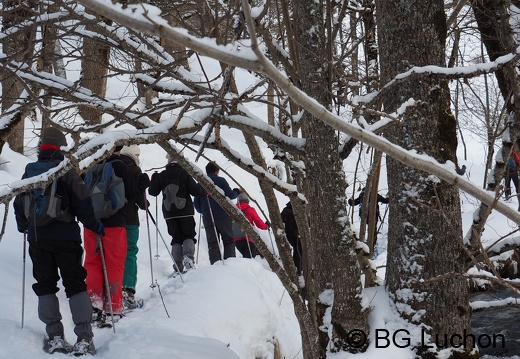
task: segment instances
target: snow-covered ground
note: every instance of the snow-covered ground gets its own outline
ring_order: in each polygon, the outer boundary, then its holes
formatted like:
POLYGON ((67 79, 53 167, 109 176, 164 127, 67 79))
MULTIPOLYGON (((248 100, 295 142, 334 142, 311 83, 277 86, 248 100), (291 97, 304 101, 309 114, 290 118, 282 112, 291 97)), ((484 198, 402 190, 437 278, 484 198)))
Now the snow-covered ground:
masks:
MULTIPOLYGON (((172 262, 161 236, 169 246, 169 238, 160 210, 158 218, 160 234, 156 230, 151 220, 147 222, 144 211, 140 213, 141 220, 138 261, 139 269, 137 295, 145 300, 144 308, 132 311, 117 324, 115 333, 110 329, 94 329, 98 358, 125 358, 234 359, 272 358, 276 339, 285 358, 302 358, 299 328, 290 299, 275 275, 260 257, 254 260, 238 258, 209 265, 204 227, 199 229, 199 216, 195 215, 199 239, 197 259, 199 268, 180 277, 172 278, 172 262), (150 226, 150 237, 148 233, 148 222, 150 226)), ((6 232, 0 244, 0 295, 0 358, 48 358, 41 348, 44 335, 44 326, 37 317, 37 299, 31 288, 33 282, 30 257, 26 256, 25 265, 23 259, 23 237, 17 230, 11 209, 8 219, 6 232), (24 266, 25 270, 25 296, 22 291, 24 266), (23 309, 25 327, 21 328, 23 309)), ((421 333, 398 318, 392 309, 385 291, 382 287, 368 289, 365 294, 370 298, 373 309, 370 315, 371 338, 375 338, 375 329, 388 330, 406 329, 402 339, 408 336, 414 341, 420 340, 421 333)), ((34 159, 34 154, 28 158, 15 153, 5 147, 0 158, 0 182, 3 186, 20 178, 26 163, 34 159)), ((409 349, 391 345, 386 349, 384 339, 372 343, 368 351, 354 357, 365 359, 386 358, 405 359, 414 357, 409 349)), ((166 163, 162 149, 152 145, 141 146, 142 169, 146 170, 162 166, 166 163)), ((67 338, 71 341, 75 341, 68 303, 62 290, 59 295, 67 338)), ((514 225, 497 214, 488 227, 489 236, 507 232, 514 225)), ((469 225, 474 206, 470 199, 463 199, 465 229, 469 225)), ((383 266, 385 261, 386 223, 380 238, 380 254, 375 263, 383 266)), ((330 358, 354 358, 349 353, 330 354, 330 358)), ((155 198, 151 197, 151 212, 155 214, 155 198)), ((378 273, 384 277, 384 266, 378 273)), ((264 240, 269 241, 268 235, 264 231, 264 240)), ((285 204, 283 197, 279 203, 285 204)), ((65 357, 62 353, 55 357, 65 357)))

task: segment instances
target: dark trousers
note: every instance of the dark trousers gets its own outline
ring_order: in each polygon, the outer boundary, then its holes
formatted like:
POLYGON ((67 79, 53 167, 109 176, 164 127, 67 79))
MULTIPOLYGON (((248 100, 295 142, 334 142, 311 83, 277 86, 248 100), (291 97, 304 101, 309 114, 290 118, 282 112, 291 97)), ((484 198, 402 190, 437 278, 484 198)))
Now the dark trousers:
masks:
POLYGON ((67 299, 79 293, 86 291, 86 286, 85 281, 87 273, 82 264, 83 249, 80 242, 76 241, 60 240, 39 240, 39 241, 29 241, 29 252, 33 265, 33 273, 34 279, 38 282, 32 285, 35 295, 40 296, 57 293, 59 290, 57 283, 61 276, 67 299))
POLYGON ((298 236, 288 236, 288 240, 290 244, 293 248, 293 261, 297 269, 299 275, 302 271, 302 255, 303 251, 301 242, 298 236))
POLYGON ((208 245, 208 250, 210 262, 212 264, 222 259, 225 259, 232 257, 236 257, 234 238, 233 239, 232 221, 230 217, 221 220, 211 221, 211 218, 209 221, 203 220, 205 228, 208 245), (223 258, 220 251, 217 234, 223 240, 224 252, 223 258))
POLYGON ((511 195, 511 180, 515 186, 516 193, 519 194, 519 178, 518 173, 517 171, 509 172, 507 170, 505 180, 506 187, 505 190, 505 195, 508 199, 511 195))
POLYGON ((166 220, 168 232, 172 238, 171 245, 176 244, 181 244, 187 239, 193 239, 196 244, 196 232, 195 230, 196 224, 193 216, 185 216, 187 217, 171 218, 166 220))
POLYGON ((249 241, 246 238, 238 240, 235 240, 235 245, 237 250, 241 253, 244 258, 254 258, 258 253, 258 251, 254 243, 249 241))

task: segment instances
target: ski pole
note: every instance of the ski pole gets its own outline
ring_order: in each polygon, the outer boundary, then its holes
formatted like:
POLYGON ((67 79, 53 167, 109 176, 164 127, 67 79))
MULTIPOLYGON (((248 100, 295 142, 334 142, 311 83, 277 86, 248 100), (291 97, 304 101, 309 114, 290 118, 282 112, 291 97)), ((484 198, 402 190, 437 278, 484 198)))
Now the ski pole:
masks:
MULTIPOLYGON (((220 243, 220 238, 217 231, 216 226, 214 219, 213 212, 210 203, 209 196, 206 196, 207 201, 210 215, 213 225, 217 241, 217 243, 220 243)), ((222 253, 219 247, 219 251, 222 263, 224 264, 224 261, 222 253)))
POLYGON ((202 214, 200 214, 199 217, 199 227, 198 231, 197 246, 196 264, 198 264, 198 260, 200 244, 200 236, 201 226, 202 218, 202 214))
POLYGON ((151 277, 151 284, 150 286, 153 290, 155 286, 153 274, 153 270, 152 251, 151 238, 150 233, 150 229, 148 213, 150 212, 148 207, 148 203, 146 197, 146 193, 143 194, 144 198, 145 207, 147 215, 146 217, 147 229, 148 238, 149 250, 150 265, 151 277))
MULTIPOLYGON (((273 250, 273 255, 275 255, 275 248, 271 234, 271 226, 269 226, 268 231, 268 233, 270 240, 273 250)), ((273 232, 274 234, 274 231, 273 232)))
MULTIPOLYGON (((156 253, 155 258, 158 259, 160 255, 159 256, 158 249, 158 229, 156 225, 156 253)), ((158 203, 157 198, 156 196, 155 207, 155 216, 158 217, 158 203)))
POLYGON ((148 211, 147 210, 148 215, 152 221, 152 222, 156 227, 160 237, 168 252, 177 272, 178 272, 182 282, 184 283, 184 281, 181 272, 174 259, 164 238, 161 233, 155 220, 151 213, 148 211))
POLYGON ((102 263, 103 273, 105 282, 105 286, 106 294, 110 308, 111 320, 114 334, 116 332, 115 327, 113 308, 111 297, 110 288, 107 271, 103 247, 101 237, 98 233, 96 237, 97 241, 97 244, 100 252, 102 263))
POLYGON ((23 267, 22 288, 22 309, 21 322, 21 326, 22 330, 24 326, 24 316, 25 296, 25 280, 26 274, 25 276, 26 270, 26 232, 24 232, 23 247, 23 267))
POLYGON ((165 304, 163 296, 161 292, 159 284, 156 279, 156 285, 158 289, 158 291, 160 295, 162 303, 168 318, 170 318, 170 316, 167 309, 166 304, 165 304))

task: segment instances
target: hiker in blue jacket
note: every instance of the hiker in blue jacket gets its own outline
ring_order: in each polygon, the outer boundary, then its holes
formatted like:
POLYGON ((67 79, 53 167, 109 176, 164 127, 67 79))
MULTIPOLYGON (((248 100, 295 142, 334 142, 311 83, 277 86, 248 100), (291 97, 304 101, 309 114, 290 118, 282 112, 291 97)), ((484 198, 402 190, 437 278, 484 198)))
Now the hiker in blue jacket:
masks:
MULTIPOLYGON (((33 264, 33 275, 36 281, 32 287, 38 298, 38 316, 46 325, 47 337, 44 342, 44 350, 49 353, 71 351, 77 355, 95 353, 91 323, 92 307, 85 280, 87 273, 82 265, 83 253, 81 234, 76 218, 87 228, 97 234, 104 235, 103 225, 95 217, 88 188, 77 173, 72 169, 56 180, 56 198, 60 200, 62 215, 47 223, 37 223, 39 214, 35 215, 26 208, 31 202, 24 199, 30 193, 23 193, 16 196, 14 203, 14 212, 19 232, 26 233, 29 244, 29 254, 33 264), (77 341, 72 348, 65 342, 64 331, 58 298, 56 294, 59 290, 57 283, 61 277, 69 303, 77 341)), ((22 178, 34 176, 44 167, 53 168, 65 159, 59 147, 67 146, 66 138, 60 130, 50 127, 43 130, 39 150, 37 162, 29 163, 22 178)), ((50 204, 49 197, 46 202, 50 204)))
MULTIPOLYGON (((202 217, 206 233, 210 263, 213 264, 219 260, 236 256, 232 225, 232 220, 228 213, 210 196, 204 197, 195 197, 194 205, 197 212, 202 213, 202 217), (224 249, 223 258, 219 248, 217 234, 222 238, 224 249)), ((227 197, 231 199, 236 199, 239 194, 239 189, 231 189, 228 183, 224 178, 219 176, 219 168, 215 163, 209 162, 206 167, 206 175, 213 181, 215 185, 222 189, 227 197)))

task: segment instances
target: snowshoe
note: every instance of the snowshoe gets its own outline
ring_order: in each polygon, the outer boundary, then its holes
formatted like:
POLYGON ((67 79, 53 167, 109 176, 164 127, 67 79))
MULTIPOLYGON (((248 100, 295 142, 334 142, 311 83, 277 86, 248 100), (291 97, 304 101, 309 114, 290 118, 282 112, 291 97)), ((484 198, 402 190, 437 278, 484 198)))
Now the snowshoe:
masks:
POLYGON ((137 308, 141 308, 142 307, 144 303, 142 299, 137 299, 134 294, 132 290, 128 289, 123 289, 123 303, 125 310, 129 310, 130 311, 137 308))
POLYGON ((92 340, 82 339, 77 341, 72 348, 70 352, 71 354, 75 356, 93 355, 97 352, 96 351, 94 344, 92 340))
POLYGON ((53 336, 53 338, 45 338, 44 341, 43 350, 47 353, 51 354, 58 353, 69 353, 72 347, 70 344, 68 344, 62 336, 53 336))
POLYGON ((97 323, 97 327, 100 328, 112 328, 114 323, 117 323, 123 316, 123 314, 114 314, 113 318, 111 315, 105 315, 104 318, 106 320, 97 323))
POLYGON ((190 270, 195 269, 195 264, 193 260, 194 259, 189 258, 188 256, 184 256, 183 260, 183 264, 184 270, 183 268, 183 273, 185 273, 190 270))

